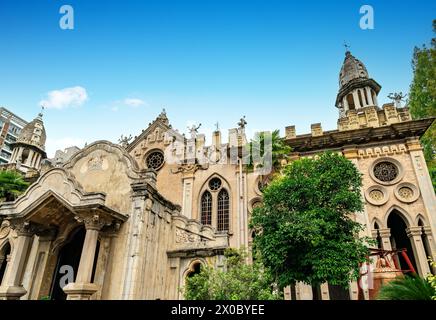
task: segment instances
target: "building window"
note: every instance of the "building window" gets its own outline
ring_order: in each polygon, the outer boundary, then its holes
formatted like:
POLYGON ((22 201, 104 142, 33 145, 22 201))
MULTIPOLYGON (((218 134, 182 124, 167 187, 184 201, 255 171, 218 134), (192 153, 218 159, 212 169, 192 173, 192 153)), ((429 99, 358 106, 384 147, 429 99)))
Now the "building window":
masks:
POLYGON ((229 197, 228 192, 224 189, 223 189, 219 192, 218 197, 218 205, 217 218, 218 222, 217 223, 217 227, 218 231, 227 231, 229 228, 229 197))
POLYGON ((148 156, 146 159, 146 164, 148 169, 153 169, 157 171, 158 170, 163 166, 164 162, 164 156, 162 152, 160 151, 155 151, 148 155, 148 156))
POLYGON ((205 225, 211 225, 212 223, 212 196, 210 192, 209 191, 205 191, 202 196, 201 201, 201 223, 205 225))
POLYGON ((376 164, 373 169, 374 176, 379 180, 383 182, 389 182, 393 181, 398 177, 399 173, 398 167, 394 164, 390 162, 386 161, 383 161, 376 164))
POLYGON ((209 187, 212 191, 216 191, 220 189, 222 184, 220 179, 218 178, 214 178, 209 181, 209 187))
POLYGON ((348 94, 347 97, 346 97, 349 109, 350 110, 355 110, 355 106, 354 99, 352 94, 348 94))
POLYGON ((358 90, 358 94, 360 105, 362 108, 364 106, 362 97, 362 93, 361 90, 358 90))
POLYGON ((206 190, 202 193, 199 206, 200 212, 199 217, 202 224, 214 226, 219 231, 229 231, 230 227, 230 197, 228 191, 223 186, 223 181, 217 177, 213 177, 206 183, 206 190))

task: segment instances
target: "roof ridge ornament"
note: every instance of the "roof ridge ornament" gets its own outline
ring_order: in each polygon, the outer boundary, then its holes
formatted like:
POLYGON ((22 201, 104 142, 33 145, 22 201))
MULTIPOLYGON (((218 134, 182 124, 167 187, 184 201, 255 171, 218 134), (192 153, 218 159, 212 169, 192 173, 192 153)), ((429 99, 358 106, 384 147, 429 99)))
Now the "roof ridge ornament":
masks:
POLYGON ((401 102, 407 101, 405 99, 407 96, 407 94, 403 94, 402 92, 397 92, 399 93, 393 92, 395 93, 390 93, 387 97, 393 101, 396 108, 401 108, 401 102))

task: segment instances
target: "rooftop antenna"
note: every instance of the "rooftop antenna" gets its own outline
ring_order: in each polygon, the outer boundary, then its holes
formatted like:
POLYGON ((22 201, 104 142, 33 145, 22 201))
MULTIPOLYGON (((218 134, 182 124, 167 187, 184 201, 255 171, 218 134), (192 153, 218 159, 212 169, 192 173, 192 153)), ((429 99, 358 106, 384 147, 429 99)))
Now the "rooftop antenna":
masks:
POLYGON ((217 122, 215 123, 216 129, 215 131, 219 131, 219 122, 217 122))

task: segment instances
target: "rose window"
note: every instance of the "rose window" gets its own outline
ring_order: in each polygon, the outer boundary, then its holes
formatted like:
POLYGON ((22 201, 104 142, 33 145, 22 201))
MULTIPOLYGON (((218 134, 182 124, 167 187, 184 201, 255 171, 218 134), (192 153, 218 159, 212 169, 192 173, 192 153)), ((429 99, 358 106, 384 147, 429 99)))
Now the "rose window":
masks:
POLYGON ((222 184, 220 179, 218 178, 214 178, 209 181, 209 187, 212 191, 216 191, 221 188, 221 186, 222 184))
POLYGON ((399 173, 398 167, 394 164, 390 162, 384 161, 375 165, 373 171, 375 177, 379 180, 385 182, 390 182, 394 180, 398 177, 399 173))
POLYGON ((162 152, 158 151, 152 153, 147 157, 146 162, 147 168, 157 170, 161 168, 164 162, 164 156, 162 152))
POLYGON ((413 193, 414 194, 412 189, 408 187, 401 187, 398 191, 399 196, 405 199, 409 199, 413 197, 413 193))

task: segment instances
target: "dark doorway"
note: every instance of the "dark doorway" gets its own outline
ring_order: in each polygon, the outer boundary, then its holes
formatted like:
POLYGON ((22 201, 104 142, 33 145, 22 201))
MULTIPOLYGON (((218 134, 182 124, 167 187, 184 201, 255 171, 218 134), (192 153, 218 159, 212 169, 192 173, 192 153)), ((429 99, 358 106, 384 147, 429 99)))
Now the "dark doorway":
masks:
POLYGON ((318 286, 312 286, 313 301, 314 300, 322 300, 321 288, 318 284, 318 286))
POLYGON ((2 250, 0 252, 0 258, 2 261, 0 267, 0 286, 1 284, 6 270, 7 262, 7 258, 9 254, 10 256, 11 251, 11 247, 9 242, 7 242, 7 244, 3 246, 2 250))
MULTIPOLYGON (((390 213, 387 224, 390 229, 391 237, 391 244, 393 250, 406 248, 407 252, 406 251, 407 255, 416 271, 416 266, 414 253, 411 244, 410 240, 407 235, 406 230, 407 226, 404 220, 396 209, 390 213)), ((401 254, 398 254, 397 260, 401 269, 404 270, 408 270, 409 268, 405 260, 401 254)))
POLYGON ((341 286, 337 285, 333 285, 329 284, 328 287, 330 300, 350 300, 350 297, 349 290, 341 286))
POLYGON ((195 263, 191 271, 188 273, 187 277, 190 278, 201 272, 201 263, 195 263))
POLYGON ((59 251, 58 260, 53 278, 52 286, 50 294, 51 299, 56 300, 66 300, 66 295, 60 285, 60 280, 66 274, 60 272, 61 267, 66 265, 71 266, 74 272, 74 281, 77 274, 84 241, 86 232, 85 228, 81 227, 76 230, 72 236, 70 241, 63 246, 59 251))

